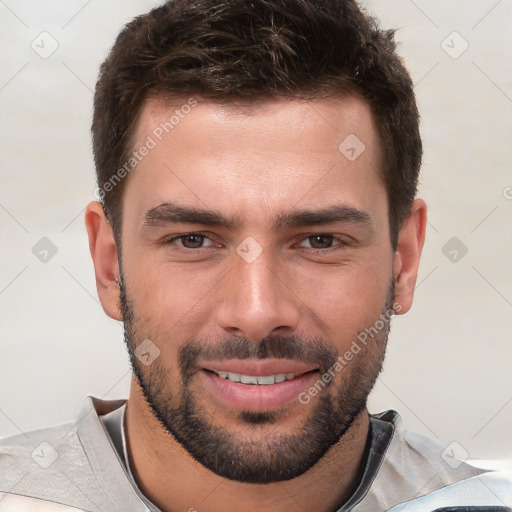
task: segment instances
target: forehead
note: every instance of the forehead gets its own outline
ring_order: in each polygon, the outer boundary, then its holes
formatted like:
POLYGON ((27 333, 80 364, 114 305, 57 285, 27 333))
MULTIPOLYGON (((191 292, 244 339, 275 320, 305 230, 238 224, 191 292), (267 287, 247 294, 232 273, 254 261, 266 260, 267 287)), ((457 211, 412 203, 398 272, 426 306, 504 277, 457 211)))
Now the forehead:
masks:
POLYGON ((361 98, 351 95, 340 95, 319 99, 309 99, 280 97, 269 99, 215 101, 196 96, 168 97, 161 96, 147 99, 142 107, 136 131, 136 137, 140 144, 146 135, 151 134, 160 142, 182 145, 187 142, 181 135, 194 124, 194 133, 189 132, 185 134, 189 142, 200 139, 204 144, 213 143, 217 149, 232 149, 244 140, 250 142, 253 149, 257 143, 269 150, 284 143, 298 141, 307 143, 306 148, 331 151, 348 135, 355 135, 371 149, 376 149, 379 144, 374 121, 369 104, 361 98), (232 135, 235 129, 237 140, 222 135, 232 135))
POLYGON ((299 203, 303 207, 317 206, 321 203, 345 202, 356 206, 371 205, 376 193, 382 195, 383 187, 379 176, 380 144, 370 107, 365 101, 353 96, 308 100, 296 98, 267 99, 252 102, 214 101, 196 97, 153 98, 146 101, 139 117, 133 150, 137 151, 145 145, 152 147, 138 163, 130 178, 125 195, 130 206, 137 209, 140 213, 165 201, 184 202, 189 206, 217 208, 256 217, 265 210, 274 213, 299 203))

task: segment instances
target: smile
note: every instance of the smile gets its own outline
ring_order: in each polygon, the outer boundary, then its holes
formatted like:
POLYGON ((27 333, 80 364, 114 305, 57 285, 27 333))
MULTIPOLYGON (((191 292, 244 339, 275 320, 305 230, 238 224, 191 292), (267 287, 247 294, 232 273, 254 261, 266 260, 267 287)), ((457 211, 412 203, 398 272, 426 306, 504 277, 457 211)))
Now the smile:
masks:
POLYGON ((255 360, 240 360, 232 359, 219 361, 201 361, 200 372, 201 382, 215 398, 224 404, 237 410, 245 410, 257 412, 273 410, 294 402, 299 405, 298 396, 303 391, 317 378, 319 371, 318 367, 295 361, 279 359, 255 360))
POLYGON ((269 385, 294 379, 297 375, 294 373, 281 373, 273 375, 258 376, 246 375, 238 373, 223 371, 213 371, 218 377, 239 383, 253 385, 269 385))

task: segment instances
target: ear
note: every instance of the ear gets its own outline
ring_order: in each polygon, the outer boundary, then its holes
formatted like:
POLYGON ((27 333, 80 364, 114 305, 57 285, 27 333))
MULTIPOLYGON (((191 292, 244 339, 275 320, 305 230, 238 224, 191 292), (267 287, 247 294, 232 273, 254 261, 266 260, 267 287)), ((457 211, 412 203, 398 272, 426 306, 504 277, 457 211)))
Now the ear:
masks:
POLYGON ((89 239, 89 246, 95 269, 96 282, 98 294, 103 308, 106 314, 110 317, 116 320, 122 320, 120 308, 120 293, 118 281, 120 275, 119 271, 118 254, 111 226, 106 217, 102 206, 99 202, 95 201, 86 206, 85 221, 89 239))
POLYGON ((421 199, 416 199, 413 203, 409 217, 404 221, 400 229, 398 237, 398 244, 394 259, 395 294, 396 314, 403 314, 410 310, 412 305, 421 253, 423 248, 425 238, 427 217, 426 212, 427 208, 425 202, 421 199))

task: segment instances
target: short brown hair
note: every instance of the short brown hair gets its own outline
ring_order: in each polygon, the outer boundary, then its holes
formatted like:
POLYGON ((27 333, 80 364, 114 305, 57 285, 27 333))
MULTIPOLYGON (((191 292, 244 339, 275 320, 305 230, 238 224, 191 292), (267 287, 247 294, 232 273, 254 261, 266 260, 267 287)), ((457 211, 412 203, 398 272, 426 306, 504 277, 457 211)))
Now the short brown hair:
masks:
POLYGON ((416 193, 422 153, 418 114, 411 78, 397 54, 393 30, 381 30, 375 20, 359 8, 355 0, 171 0, 125 25, 101 69, 96 87, 92 128, 94 153, 98 182, 105 211, 118 241, 121 227, 121 199, 126 179, 105 188, 116 172, 129 158, 137 121, 144 101, 151 95, 159 94, 180 96, 194 94, 213 99, 249 101, 280 96, 314 98, 346 93, 358 95, 368 102, 375 117, 382 145, 382 175, 388 196, 391 243, 395 249, 400 225, 408 215, 416 193))

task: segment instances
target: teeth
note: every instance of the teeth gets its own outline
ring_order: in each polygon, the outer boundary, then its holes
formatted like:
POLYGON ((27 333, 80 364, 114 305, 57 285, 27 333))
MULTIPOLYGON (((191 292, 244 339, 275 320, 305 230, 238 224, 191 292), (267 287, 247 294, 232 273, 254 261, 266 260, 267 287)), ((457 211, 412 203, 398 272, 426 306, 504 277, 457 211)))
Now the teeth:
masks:
POLYGON ((254 376, 241 375, 241 382, 244 384, 258 384, 258 378, 254 376))
POLYGON ((261 376, 257 377, 257 384, 261 385, 265 385, 274 384, 275 382, 274 376, 270 375, 271 376, 261 376))
POLYGON ((292 373, 285 374, 283 373, 275 375, 263 376, 253 376, 245 375, 237 373, 221 371, 214 371, 219 377, 235 382, 240 382, 244 384, 259 385, 268 385, 276 383, 284 382, 285 380, 289 380, 294 379, 296 375, 292 373))

